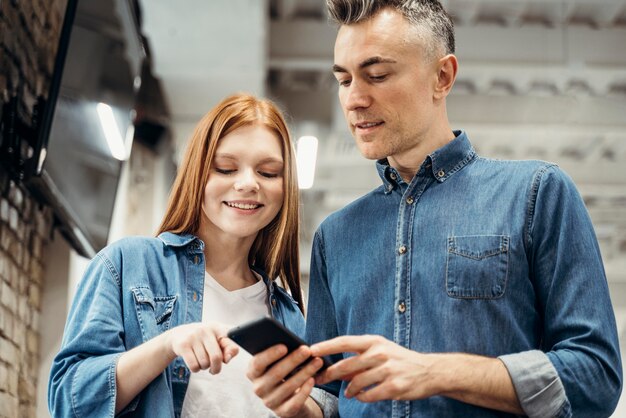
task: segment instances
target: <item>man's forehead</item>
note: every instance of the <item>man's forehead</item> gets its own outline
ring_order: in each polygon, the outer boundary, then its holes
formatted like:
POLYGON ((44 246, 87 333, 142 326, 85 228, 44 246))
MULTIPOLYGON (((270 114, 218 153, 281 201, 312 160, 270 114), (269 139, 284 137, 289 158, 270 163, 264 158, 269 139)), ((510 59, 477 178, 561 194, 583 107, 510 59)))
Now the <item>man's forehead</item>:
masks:
POLYGON ((341 66, 354 65, 359 65, 364 62, 376 58, 383 60, 396 61, 406 58, 407 54, 413 55, 421 46, 421 42, 409 32, 410 28, 407 24, 404 28, 390 25, 381 25, 370 20, 350 25, 345 25, 340 28, 336 40, 334 50, 334 57, 335 65, 341 66))

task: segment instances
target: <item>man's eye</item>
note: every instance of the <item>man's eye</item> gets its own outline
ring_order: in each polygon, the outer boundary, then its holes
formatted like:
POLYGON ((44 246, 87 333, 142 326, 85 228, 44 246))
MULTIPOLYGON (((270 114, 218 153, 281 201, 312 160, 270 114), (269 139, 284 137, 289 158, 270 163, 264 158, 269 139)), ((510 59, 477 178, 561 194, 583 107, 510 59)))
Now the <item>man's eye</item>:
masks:
POLYGON ((232 173, 236 171, 233 169, 225 169, 217 168, 216 166, 215 171, 221 174, 223 174, 227 175, 232 173))
POLYGON ((339 85, 342 86, 346 87, 350 85, 351 80, 347 79, 345 80, 338 80, 339 85))
POLYGON ((378 82, 383 81, 387 78, 387 74, 383 74, 385 75, 374 75, 370 76, 370 79, 375 82, 378 82))

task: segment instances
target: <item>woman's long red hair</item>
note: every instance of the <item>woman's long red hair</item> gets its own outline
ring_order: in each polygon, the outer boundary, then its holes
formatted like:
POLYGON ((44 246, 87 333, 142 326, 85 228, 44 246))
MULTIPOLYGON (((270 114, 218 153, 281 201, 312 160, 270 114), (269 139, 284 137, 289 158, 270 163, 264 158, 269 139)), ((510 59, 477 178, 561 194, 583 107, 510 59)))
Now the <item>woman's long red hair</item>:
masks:
POLYGON ((299 200, 297 176, 293 146, 285 120, 276 105, 270 101, 245 94, 236 94, 225 99, 203 117, 196 127, 188 145, 171 191, 165 215, 157 233, 165 232, 198 234, 202 212, 202 202, 216 148, 220 139, 242 126, 260 124, 273 131, 281 142, 284 164, 284 188, 282 208, 273 220, 258 233, 249 253, 249 262, 265 271, 271 280, 279 277, 283 286, 290 291, 304 314, 304 307, 300 281, 299 262, 299 200))

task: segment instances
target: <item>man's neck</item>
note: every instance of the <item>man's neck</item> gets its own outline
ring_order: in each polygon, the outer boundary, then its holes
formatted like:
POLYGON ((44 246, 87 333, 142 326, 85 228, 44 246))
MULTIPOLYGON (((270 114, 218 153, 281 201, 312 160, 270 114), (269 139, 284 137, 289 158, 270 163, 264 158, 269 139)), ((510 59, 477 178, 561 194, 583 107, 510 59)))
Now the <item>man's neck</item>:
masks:
POLYGON ((433 135, 428 138, 418 142, 416 146, 402 153, 388 157, 389 164, 396 169, 405 182, 410 183, 428 155, 452 141, 455 137, 453 132, 449 126, 446 130, 437 135, 433 135))

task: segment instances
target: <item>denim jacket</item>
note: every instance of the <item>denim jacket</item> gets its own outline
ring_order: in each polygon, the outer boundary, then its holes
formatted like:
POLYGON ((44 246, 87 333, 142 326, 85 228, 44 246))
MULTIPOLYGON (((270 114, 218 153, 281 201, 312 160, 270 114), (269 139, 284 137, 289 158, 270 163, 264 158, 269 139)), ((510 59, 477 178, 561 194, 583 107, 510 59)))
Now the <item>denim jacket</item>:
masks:
MULTIPOLYGON (((53 361, 48 390, 49 409, 54 417, 114 417, 116 386, 116 363, 121 354, 178 325, 201 321, 204 283, 204 243, 194 236, 163 233, 157 238, 125 238, 105 248, 93 259, 80 283, 67 321, 60 351, 53 361)), ((179 356, 133 400, 120 415, 136 417, 179 417, 191 372, 179 356)), ((255 268, 267 285, 272 316, 299 335, 304 332, 304 319, 296 303, 286 291, 269 280, 263 272, 255 268)))
MULTIPOLYGON (((615 408, 621 390, 622 372, 617 330, 596 236, 582 200, 569 177, 553 164, 537 161, 501 161, 478 157, 464 132, 456 132, 456 139, 429 155, 408 185, 384 159, 376 163, 383 185, 327 218, 315 233, 311 265, 306 339, 311 343, 342 335, 379 334, 402 346, 418 352, 462 352, 500 358, 506 366, 525 414, 534 417, 608 417, 615 408)), ((449 398, 437 396, 422 400, 364 403, 342 396, 347 382, 335 382, 324 388, 339 397, 339 412, 342 417, 507 417, 511 415, 466 404, 449 398)))

